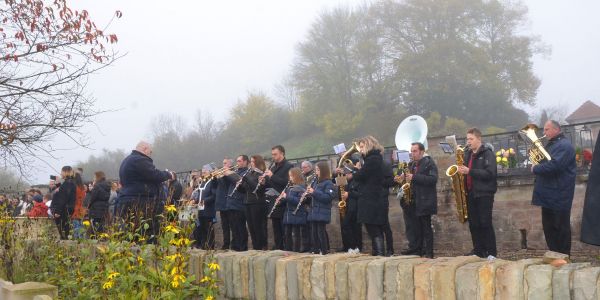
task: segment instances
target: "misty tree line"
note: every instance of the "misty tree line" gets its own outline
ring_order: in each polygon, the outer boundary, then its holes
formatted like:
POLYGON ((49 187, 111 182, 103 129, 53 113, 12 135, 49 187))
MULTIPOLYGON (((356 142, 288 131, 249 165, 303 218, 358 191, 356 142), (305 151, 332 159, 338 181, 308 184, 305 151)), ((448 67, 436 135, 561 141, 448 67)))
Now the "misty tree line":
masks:
MULTIPOLYGON (((218 166, 225 155, 250 154, 268 154, 272 145, 284 144, 290 158, 331 152, 331 146, 367 134, 374 134, 384 145, 392 145, 397 124, 408 115, 419 114, 428 120, 430 135, 461 134, 470 126, 478 126, 488 133, 519 129, 530 117, 519 107, 534 106, 540 81, 532 72, 532 55, 547 53, 547 49, 537 36, 526 34, 527 8, 518 1, 460 0, 406 0, 401 1, 378 1, 352 8, 343 6, 321 13, 311 26, 305 39, 297 44, 297 54, 289 73, 275 88, 272 96, 262 92, 251 93, 231 109, 228 118, 221 123, 213 119, 209 111, 199 108, 197 117, 191 127, 177 115, 160 115, 153 122, 154 159, 159 167, 181 171, 199 167, 205 163, 216 162, 218 166)), ((111 177, 116 178, 120 161, 129 151, 107 151, 81 163, 89 179, 94 170, 103 170, 111 177)))

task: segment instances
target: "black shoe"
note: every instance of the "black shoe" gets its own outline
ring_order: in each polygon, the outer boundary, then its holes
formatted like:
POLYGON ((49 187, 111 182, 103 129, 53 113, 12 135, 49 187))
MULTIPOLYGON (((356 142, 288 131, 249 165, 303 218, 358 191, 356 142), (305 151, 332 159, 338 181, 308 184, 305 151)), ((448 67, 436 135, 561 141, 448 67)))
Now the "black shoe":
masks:
POLYGON ((424 254, 422 257, 433 259, 433 253, 426 253, 428 254, 424 254))
POLYGON ((375 256, 383 256, 385 255, 384 248, 384 242, 383 237, 376 237, 372 239, 373 246, 372 255, 375 256))
POLYGON ((388 257, 390 257, 394 255, 394 250, 392 249, 387 249, 385 256, 388 257))
POLYGON ((400 252, 402 256, 403 255, 421 255, 421 253, 420 249, 405 249, 400 252))
POLYGON ((228 250, 231 248, 229 246, 223 245, 221 248, 221 250, 228 250))

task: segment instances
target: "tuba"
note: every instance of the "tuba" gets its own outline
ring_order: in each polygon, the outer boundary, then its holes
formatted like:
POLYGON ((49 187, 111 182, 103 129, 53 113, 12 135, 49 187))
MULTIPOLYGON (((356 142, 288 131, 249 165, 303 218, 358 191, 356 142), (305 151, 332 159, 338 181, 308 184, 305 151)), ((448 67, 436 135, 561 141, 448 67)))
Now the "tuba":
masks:
MULTIPOLYGON (((347 181, 345 175, 341 174, 336 177, 336 184, 340 188, 338 206, 341 218, 343 218, 345 215, 347 203, 346 199, 342 199, 342 193, 344 192, 347 181)), ((349 159, 351 155, 359 151, 359 147, 357 143, 353 143, 352 147, 342 154, 338 163, 337 168, 341 168, 345 165, 352 164, 352 161, 349 159)))
POLYGON ((467 203, 466 188, 464 179, 464 175, 458 172, 458 167, 463 166, 464 162, 464 152, 468 147, 464 147, 456 146, 456 164, 449 167, 446 172, 446 176, 450 177, 453 191, 455 196, 456 203, 459 222, 464 223, 468 218, 467 203))
POLYGON ((545 135, 539 138, 537 137, 536 132, 539 128, 534 124, 528 124, 519 131, 520 136, 530 145, 529 155, 529 159, 534 166, 542 162, 551 160, 551 157, 542 144, 541 140, 545 138, 545 135))

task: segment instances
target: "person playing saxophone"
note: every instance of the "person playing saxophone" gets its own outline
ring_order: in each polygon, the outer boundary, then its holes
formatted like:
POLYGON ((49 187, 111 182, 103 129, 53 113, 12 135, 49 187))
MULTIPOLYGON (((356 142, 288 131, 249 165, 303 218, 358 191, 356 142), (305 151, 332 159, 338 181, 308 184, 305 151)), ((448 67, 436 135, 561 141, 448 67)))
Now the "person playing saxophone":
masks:
POLYGON ((433 232, 431 224, 431 216, 437 213, 437 192, 436 187, 438 176, 437 166, 431 157, 425 155, 425 148, 423 144, 417 142, 411 144, 411 152, 412 160, 407 168, 411 171, 407 174, 403 174, 395 178, 396 182, 401 182, 405 181, 410 184, 411 196, 410 201, 403 201, 404 215, 411 218, 405 221, 407 230, 407 235, 414 238, 414 246, 409 242, 409 249, 401 252, 404 255, 419 255, 424 257, 433 258, 433 232))
POLYGON ((497 168, 495 154, 491 148, 482 144, 481 137, 481 131, 476 128, 472 128, 467 131, 467 142, 468 148, 464 153, 464 165, 458 166, 458 172, 465 175, 464 177, 467 197, 468 220, 474 249, 469 255, 474 255, 491 260, 495 259, 497 255, 496 241, 494 228, 492 222, 492 214, 494 198, 497 188, 497 168))

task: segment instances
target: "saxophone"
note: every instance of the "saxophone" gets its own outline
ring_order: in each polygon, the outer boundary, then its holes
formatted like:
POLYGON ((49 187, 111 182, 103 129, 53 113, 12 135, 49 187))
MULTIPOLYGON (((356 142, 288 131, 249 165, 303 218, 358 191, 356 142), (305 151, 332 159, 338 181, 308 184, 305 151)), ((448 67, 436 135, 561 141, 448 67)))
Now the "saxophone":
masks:
MULTIPOLYGON (((343 199, 341 195, 345 192, 345 187, 347 184, 347 180, 345 175, 339 174, 336 179, 336 184, 339 188, 339 200, 338 205, 340 216, 343 219, 346 213, 347 203, 346 199, 343 199)), ((348 150, 342 154, 338 163, 338 168, 342 168, 346 164, 353 165, 351 160, 349 159, 352 154, 359 151, 359 147, 357 143, 353 143, 352 147, 348 150)))
MULTIPOLYGON (((411 188, 411 184, 407 181, 405 177, 401 186, 401 188, 403 191, 403 201, 404 201, 406 205, 410 205, 412 200, 411 188)), ((409 174, 410 174, 410 171, 408 167, 408 163, 404 163, 403 173, 405 176, 409 174)))
POLYGON ((451 166, 447 169, 446 174, 450 178, 452 183, 452 187, 455 197, 459 222, 463 223, 468 220, 467 203, 466 188, 465 186, 464 175, 458 172, 458 167, 463 166, 464 162, 464 152, 468 147, 463 147, 457 146, 456 151, 456 164, 451 166))

